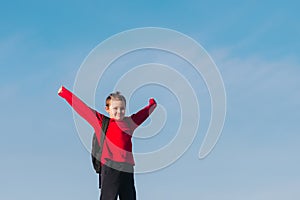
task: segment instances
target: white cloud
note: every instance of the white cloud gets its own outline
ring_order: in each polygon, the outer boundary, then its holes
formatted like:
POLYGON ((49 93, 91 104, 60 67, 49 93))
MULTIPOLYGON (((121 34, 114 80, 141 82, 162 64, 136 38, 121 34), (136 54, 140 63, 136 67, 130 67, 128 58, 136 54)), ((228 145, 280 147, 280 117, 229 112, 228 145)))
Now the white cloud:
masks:
POLYGON ((280 59, 268 60, 258 57, 243 58, 235 57, 230 56, 226 49, 222 50, 213 52, 213 56, 223 76, 226 86, 228 90, 234 89, 238 92, 247 93, 251 92, 252 93, 265 92, 273 95, 280 94, 293 94, 289 93, 300 87, 300 82, 299 78, 300 70, 299 68, 300 64, 296 62, 296 60, 292 58, 284 58, 280 59))

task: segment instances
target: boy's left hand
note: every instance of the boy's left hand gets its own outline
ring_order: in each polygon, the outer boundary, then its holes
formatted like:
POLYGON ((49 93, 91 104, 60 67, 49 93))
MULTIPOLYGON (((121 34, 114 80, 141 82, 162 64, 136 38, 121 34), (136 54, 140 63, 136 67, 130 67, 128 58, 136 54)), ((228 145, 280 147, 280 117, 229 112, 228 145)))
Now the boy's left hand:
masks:
POLYGON ((149 101, 149 105, 156 105, 156 100, 155 102, 154 98, 150 98, 149 101))

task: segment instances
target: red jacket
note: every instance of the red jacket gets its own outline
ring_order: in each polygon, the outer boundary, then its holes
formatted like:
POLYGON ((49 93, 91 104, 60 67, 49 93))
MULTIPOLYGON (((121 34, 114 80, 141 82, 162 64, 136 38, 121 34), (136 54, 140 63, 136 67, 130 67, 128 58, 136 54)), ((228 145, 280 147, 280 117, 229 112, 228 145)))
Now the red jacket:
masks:
MULTIPOLYGON (((106 134, 106 138, 103 147, 101 162, 104 164, 109 160, 120 162, 125 162, 134 165, 134 160, 132 152, 132 143, 131 139, 134 131, 140 124, 144 122, 153 111, 156 106, 156 103, 154 99, 150 99, 148 105, 136 113, 132 115, 121 120, 110 119, 108 128, 106 134)), ((100 145, 100 139, 102 119, 104 115, 89 107, 81 100, 75 95, 64 87, 62 89, 58 94, 67 101, 79 115, 85 119, 94 129, 99 143, 100 145)))

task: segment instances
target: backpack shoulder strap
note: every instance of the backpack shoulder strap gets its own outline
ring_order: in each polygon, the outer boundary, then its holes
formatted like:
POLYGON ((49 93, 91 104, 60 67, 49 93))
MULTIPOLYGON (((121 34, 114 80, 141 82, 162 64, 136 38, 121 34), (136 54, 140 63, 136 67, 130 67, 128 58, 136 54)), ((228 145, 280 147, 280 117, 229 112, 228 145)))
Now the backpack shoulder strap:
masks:
POLYGON ((102 145, 104 141, 104 140, 102 142, 102 137, 104 139, 104 138, 106 134, 110 118, 105 116, 104 114, 103 116, 101 130, 102 128, 102 133, 104 134, 101 134, 101 142, 100 140, 101 144, 99 145, 103 146, 102 145))
POLYGON ((100 156, 100 160, 102 156, 102 151, 105 138, 108 126, 110 119, 111 118, 104 116, 106 115, 103 115, 102 122, 101 132, 100 145, 99 144, 100 148, 99 152, 100 156))

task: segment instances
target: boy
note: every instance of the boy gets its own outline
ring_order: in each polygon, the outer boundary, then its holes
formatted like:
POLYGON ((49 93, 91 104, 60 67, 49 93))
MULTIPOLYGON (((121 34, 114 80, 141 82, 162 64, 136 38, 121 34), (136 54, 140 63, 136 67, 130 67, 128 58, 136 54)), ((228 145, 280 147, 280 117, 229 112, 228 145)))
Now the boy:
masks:
MULTIPOLYGON (((117 200, 118 195, 121 200, 136 200, 136 193, 134 183, 134 174, 133 167, 135 163, 132 153, 132 143, 131 139, 134 131, 140 124, 144 122, 153 111, 157 104, 153 98, 150 99, 148 105, 136 113, 127 118, 125 115, 126 101, 125 97, 118 92, 109 95, 106 99, 106 104, 105 109, 109 116, 109 123, 103 145, 102 156, 100 159, 102 164, 101 175, 101 184, 102 186, 100 200, 117 200)), ((62 85, 58 92, 58 95, 65 99, 81 117, 82 117, 93 127, 99 144, 100 144, 101 132, 101 126, 104 115, 89 107, 71 92, 62 85)))

